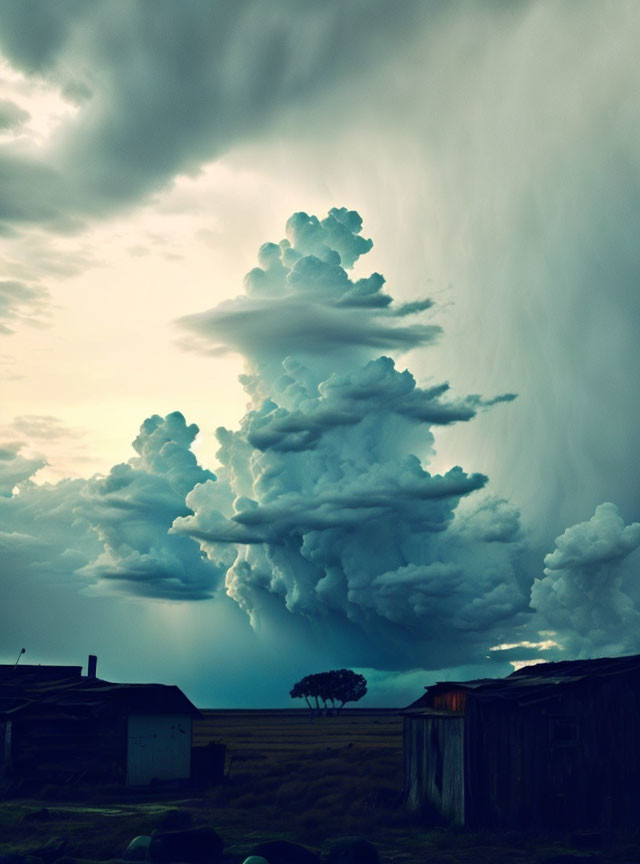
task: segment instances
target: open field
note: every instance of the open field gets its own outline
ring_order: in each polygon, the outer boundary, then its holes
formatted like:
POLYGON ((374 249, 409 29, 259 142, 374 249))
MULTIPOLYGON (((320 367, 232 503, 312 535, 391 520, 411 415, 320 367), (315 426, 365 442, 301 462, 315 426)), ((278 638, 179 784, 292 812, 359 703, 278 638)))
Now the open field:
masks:
MULTIPOLYGON (((170 808, 188 811, 194 823, 213 826, 225 840, 230 861, 241 861, 252 845, 263 840, 283 838, 300 841, 320 852, 326 840, 340 836, 359 834, 375 842, 385 862, 449 864, 518 864, 544 862, 549 856, 572 848, 568 838, 530 839, 517 835, 477 835, 424 823, 406 813, 403 806, 402 720, 396 712, 354 709, 336 717, 310 719, 305 711, 204 711, 204 719, 197 724, 194 744, 219 741, 227 745, 227 782, 196 794, 192 790, 160 787, 146 795, 116 788, 48 787, 37 800, 0 801, 0 852, 32 850, 54 836, 68 839, 66 854, 97 860, 119 857, 133 835, 150 833, 170 808)), ((636 838, 608 840, 605 860, 638 861, 636 838)))

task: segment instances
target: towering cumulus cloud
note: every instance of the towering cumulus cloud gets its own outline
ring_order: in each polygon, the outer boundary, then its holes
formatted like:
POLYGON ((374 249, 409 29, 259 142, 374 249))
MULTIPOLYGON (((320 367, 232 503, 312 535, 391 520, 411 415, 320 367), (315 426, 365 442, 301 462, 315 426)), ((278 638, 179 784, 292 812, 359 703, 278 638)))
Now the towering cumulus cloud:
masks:
POLYGON ((515 398, 509 393, 487 401, 476 395, 460 399, 449 398, 447 383, 423 387, 380 351, 393 352, 431 343, 440 329, 421 320, 431 304, 427 299, 397 306, 379 274, 353 280, 347 271, 373 244, 362 237, 359 214, 334 208, 323 221, 299 212, 287 222, 287 239, 260 247, 259 266, 246 275, 244 295, 181 321, 202 351, 239 350, 247 357, 249 369, 242 381, 252 403, 237 432, 219 428, 219 477, 197 485, 186 498, 191 514, 176 518, 172 532, 197 539, 208 557, 219 562, 230 547, 236 552, 226 575, 227 592, 257 623, 277 606, 308 620, 312 628, 349 634, 352 662, 389 667, 406 664, 439 666, 474 659, 527 604, 527 591, 515 564, 519 550, 519 517, 507 504, 482 497, 480 505, 459 506, 462 500, 486 486, 487 477, 455 467, 439 475, 426 470, 433 452, 432 426, 471 420, 479 409, 515 398))
POLYGON ((406 324, 403 319, 431 307, 429 299, 394 307, 391 296, 383 290, 385 279, 378 273, 352 281, 344 268, 351 268, 359 256, 369 251, 374 244, 360 236, 363 221, 355 211, 334 208, 323 221, 303 213, 295 213, 287 222, 288 238, 277 244, 269 242, 262 245, 258 254, 259 265, 245 276, 245 295, 223 303, 208 312, 187 317, 182 322, 191 332, 196 348, 218 352, 233 349, 239 350, 254 364, 274 359, 280 369, 284 357, 301 354, 316 359, 330 356, 330 365, 321 364, 325 370, 365 356, 365 350, 406 349, 431 342, 441 333, 438 326, 421 323, 406 324))
MULTIPOLYGON (((357 212, 335 208, 323 219, 296 212, 287 223, 287 239, 260 247, 257 266, 246 275, 243 295, 180 321, 187 345, 206 354, 233 351, 247 358, 242 381, 250 407, 235 430, 220 428, 217 473, 200 466, 192 449, 199 428, 178 412, 146 419, 133 443, 135 455, 103 475, 38 486, 31 478, 47 463, 15 441, 0 447, 0 552, 5 573, 17 582, 25 575, 73 583, 90 593, 108 592, 171 601, 216 600, 211 619, 232 621, 236 640, 246 640, 249 620, 264 644, 295 645, 302 655, 335 664, 388 669, 442 669, 485 664, 489 654, 497 662, 640 650, 640 589, 635 575, 640 554, 640 524, 626 525, 613 504, 600 504, 591 520, 568 528, 542 563, 543 552, 525 539, 517 509, 487 494, 488 477, 455 465, 439 472, 432 469, 436 428, 472 420, 478 412, 515 398, 513 394, 454 397, 447 382, 418 382, 400 362, 403 351, 430 346, 441 332, 430 320, 430 299, 396 303, 379 273, 355 277, 352 268, 372 247, 357 212)), ((5 428, 6 433, 51 432, 52 417, 26 417, 5 428)))

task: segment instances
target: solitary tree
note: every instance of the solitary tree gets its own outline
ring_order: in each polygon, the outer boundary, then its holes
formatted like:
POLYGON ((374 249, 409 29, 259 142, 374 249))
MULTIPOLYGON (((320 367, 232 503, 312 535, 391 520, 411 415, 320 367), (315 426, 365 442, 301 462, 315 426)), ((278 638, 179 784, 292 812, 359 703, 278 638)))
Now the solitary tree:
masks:
POLYGON ((338 714, 347 702, 355 702, 362 698, 367 692, 367 683, 365 677, 348 669, 340 669, 306 676, 294 685, 290 693, 291 698, 304 698, 312 715, 317 714, 328 714, 330 708, 338 714))

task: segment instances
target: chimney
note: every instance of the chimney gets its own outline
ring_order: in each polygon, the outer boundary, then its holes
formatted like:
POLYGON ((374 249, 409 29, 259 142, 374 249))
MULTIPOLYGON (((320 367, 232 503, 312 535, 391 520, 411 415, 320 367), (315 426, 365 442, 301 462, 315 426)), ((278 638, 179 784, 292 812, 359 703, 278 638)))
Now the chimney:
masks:
POLYGON ((88 658, 87 677, 90 679, 95 679, 97 670, 97 655, 89 655, 88 658))

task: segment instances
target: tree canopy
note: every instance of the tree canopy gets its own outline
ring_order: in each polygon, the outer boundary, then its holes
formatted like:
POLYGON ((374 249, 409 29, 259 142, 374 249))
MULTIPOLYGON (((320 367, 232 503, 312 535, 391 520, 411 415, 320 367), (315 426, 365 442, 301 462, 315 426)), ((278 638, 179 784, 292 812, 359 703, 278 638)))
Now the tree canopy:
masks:
POLYGON ((308 675, 296 683, 290 692, 291 698, 304 698, 312 714, 327 714, 331 711, 339 713, 347 702, 355 702, 362 698, 367 692, 367 683, 364 676, 348 669, 340 669, 308 675))

